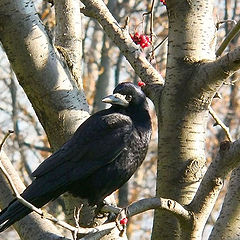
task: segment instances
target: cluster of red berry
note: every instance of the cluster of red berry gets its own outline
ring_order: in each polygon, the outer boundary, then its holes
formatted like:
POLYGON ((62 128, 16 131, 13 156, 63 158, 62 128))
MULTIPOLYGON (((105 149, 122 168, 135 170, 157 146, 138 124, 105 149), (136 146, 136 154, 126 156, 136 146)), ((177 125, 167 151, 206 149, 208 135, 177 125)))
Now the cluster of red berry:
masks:
POLYGON ((163 3, 163 5, 166 5, 166 0, 161 0, 159 1, 163 3))
POLYGON ((144 49, 146 47, 150 46, 150 40, 148 36, 143 34, 140 35, 137 31, 134 35, 132 35, 130 34, 131 37, 134 42, 134 43, 138 45, 138 44, 144 49))
POLYGON ((144 87, 146 84, 144 82, 140 81, 138 83, 139 88, 140 87, 144 87))
POLYGON ((120 220, 120 224, 122 225, 126 225, 128 221, 128 218, 124 218, 120 220))

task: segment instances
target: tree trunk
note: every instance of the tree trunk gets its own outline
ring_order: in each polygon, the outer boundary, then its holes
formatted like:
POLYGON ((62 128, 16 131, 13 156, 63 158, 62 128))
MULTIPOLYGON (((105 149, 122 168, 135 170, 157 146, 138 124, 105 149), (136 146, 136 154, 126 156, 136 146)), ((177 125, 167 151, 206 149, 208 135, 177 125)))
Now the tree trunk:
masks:
MULTIPOLYGON (((52 148, 55 150, 57 149, 70 138, 80 124, 89 116, 88 111, 88 106, 83 92, 82 85, 79 81, 81 80, 79 70, 79 60, 76 60, 76 55, 69 57, 71 60, 74 59, 71 71, 69 71, 58 53, 52 43, 52 39, 49 37, 45 28, 42 24, 31 1, 1 1, 0 6, 0 39, 6 52, 12 67, 17 77, 19 82, 23 88, 33 106, 38 118, 45 130, 52 148), (75 64, 78 65, 75 69, 75 64)), ((75 42, 80 46, 79 41, 75 42)), ((9 197, 6 201, 10 202, 9 197)), ((68 50, 67 54, 71 54, 68 50)), ((21 229, 16 229, 21 232, 21 229)), ((79 17, 80 13, 78 8, 79 17)))
MULTIPOLYGON (((214 48, 215 28, 212 16, 212 6, 210 1, 168 1, 169 32, 168 39, 168 56, 166 78, 165 86, 160 97, 160 111, 158 117, 159 139, 158 151, 159 157, 157 179, 157 196, 167 198, 173 199, 183 205, 189 204, 192 200, 197 190, 202 177, 205 171, 205 133, 208 110, 208 106, 215 91, 213 91, 207 94, 195 85, 194 80, 197 74, 198 62, 215 59, 214 48)), ((155 210, 152 240, 165 239, 181 239, 181 232, 179 223, 175 217, 166 212, 155 210)))
POLYGON ((50 143, 54 150, 58 149, 74 132, 79 125, 88 115, 88 106, 82 90, 78 88, 76 82, 72 81, 71 74, 61 61, 59 56, 52 44, 52 41, 47 34, 45 28, 42 24, 31 1, 20 1, 1 1, 1 34, 0 39, 6 52, 12 67, 20 83, 32 104, 38 117, 46 132, 50 143))

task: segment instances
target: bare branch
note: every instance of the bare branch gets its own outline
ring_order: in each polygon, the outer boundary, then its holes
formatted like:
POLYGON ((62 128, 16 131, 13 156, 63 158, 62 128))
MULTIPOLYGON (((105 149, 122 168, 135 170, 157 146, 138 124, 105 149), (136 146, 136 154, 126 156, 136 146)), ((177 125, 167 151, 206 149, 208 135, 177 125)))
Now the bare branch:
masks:
POLYGON ((240 21, 237 22, 237 23, 228 34, 224 40, 221 44, 220 46, 216 52, 216 57, 220 56, 223 52, 224 50, 228 45, 233 38, 239 33, 240 29, 240 21))
POLYGON ((229 131, 229 129, 222 121, 217 115, 213 109, 209 106, 209 112, 218 125, 221 126, 227 137, 230 142, 234 141, 233 140, 229 131))
POLYGON ((153 60, 155 56, 154 51, 153 41, 153 37, 154 33, 153 34, 154 17, 153 13, 155 0, 152 0, 151 7, 149 12, 143 14, 143 16, 150 14, 150 38, 152 47, 152 51, 149 54, 151 53, 151 58, 149 59, 153 60))
POLYGON ((52 152, 51 148, 42 146, 34 145, 30 143, 24 142, 22 142, 23 145, 28 147, 31 148, 35 149, 36 150, 47 152, 52 153, 52 152))
POLYGON ((81 78, 81 72, 82 50, 82 34, 81 27, 80 2, 79 0, 59 0, 55 2, 56 23, 57 21, 56 32, 56 39, 55 44, 60 53, 62 54, 79 88, 83 90, 83 86, 81 78))
MULTIPOLYGON (((175 201, 170 199, 160 198, 155 197, 153 198, 143 199, 133 203, 129 205, 126 209, 126 216, 129 217, 142 213, 149 210, 158 209, 165 210, 170 212, 176 216, 179 219, 187 221, 191 221, 192 219, 192 214, 180 204, 179 203, 175 201)), ((117 207, 109 206, 107 205, 102 208, 101 211, 106 212, 114 212, 115 214, 119 214, 122 209, 117 207)))
MULTIPOLYGON (((141 79, 144 82, 150 87, 151 85, 154 86, 153 93, 157 86, 158 88, 162 88, 164 81, 162 77, 158 71, 148 62, 143 53, 132 40, 127 29, 123 29, 114 18, 102 0, 84 0, 82 1, 86 8, 88 12, 92 16, 99 22, 112 41, 119 47, 122 53, 127 59, 137 74, 141 79)), ((154 96, 150 96, 151 99, 154 100, 154 96)))
POLYGON ((188 209, 192 210, 195 216, 198 221, 194 224, 198 224, 199 227, 204 226, 211 211, 215 203, 219 193, 223 185, 224 179, 226 175, 240 164, 240 139, 233 142, 226 141, 221 143, 219 152, 217 156, 210 165, 199 187, 195 196, 188 209))
POLYGON ((240 69, 240 47, 238 47, 233 50, 229 52, 225 55, 221 57, 214 61, 205 62, 201 64, 196 75, 196 77, 193 81, 193 87, 196 89, 202 89, 205 93, 211 92, 213 95, 219 89, 224 81, 235 72, 240 69))
POLYGON ((108 234, 110 231, 116 227, 116 223, 115 222, 111 222, 111 223, 104 224, 95 228, 93 228, 87 233, 91 233, 86 236, 80 239, 83 240, 96 240, 100 239, 104 236, 108 234))
POLYGON ((155 47, 154 48, 153 50, 149 52, 149 54, 154 51, 163 44, 165 43, 168 38, 168 36, 167 36, 165 37, 164 37, 162 41, 155 47))
POLYGON ((13 130, 8 130, 8 131, 4 137, 0 145, 0 152, 2 149, 3 145, 8 137, 9 137, 10 134, 13 133, 13 130))

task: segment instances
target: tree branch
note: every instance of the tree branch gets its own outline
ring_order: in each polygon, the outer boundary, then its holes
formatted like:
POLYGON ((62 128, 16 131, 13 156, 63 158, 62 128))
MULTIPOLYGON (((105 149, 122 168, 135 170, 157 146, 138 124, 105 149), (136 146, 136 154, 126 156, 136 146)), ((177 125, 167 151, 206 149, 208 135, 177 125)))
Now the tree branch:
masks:
POLYGON ((0 152, 1 152, 3 145, 9 136, 9 135, 15 131, 11 130, 8 130, 8 131, 5 135, 1 143, 0 144, 0 152))
POLYGON ((229 52, 225 55, 212 62, 206 62, 200 65, 200 66, 196 75, 196 79, 194 79, 194 82, 193 87, 197 89, 202 89, 205 93, 210 91, 214 93, 216 91, 217 91, 224 81, 235 72, 240 69, 240 47, 238 47, 233 50, 229 52))
MULTIPOLYGON (((149 210, 158 209, 165 210, 175 215, 179 220, 183 220, 187 222, 192 220, 192 214, 180 204, 174 200, 162 198, 152 197, 154 198, 143 199, 133 203, 126 207, 126 215, 127 217, 131 217, 149 210)), ((122 210, 123 209, 117 207, 106 205, 101 210, 101 211, 106 212, 114 212, 115 214, 119 214, 122 210)))
POLYGON ((80 0, 59 0, 55 1, 55 5, 56 21, 57 25, 56 26, 56 38, 55 45, 60 53, 62 54, 72 74, 75 81, 80 89, 83 89, 83 86, 81 78, 82 73, 81 69, 82 53, 82 29, 80 9, 80 0))
POLYGON ((230 142, 234 141, 233 140, 229 131, 229 129, 222 121, 217 115, 214 110, 210 107, 209 108, 209 112, 213 119, 216 121, 217 125, 221 126, 227 137, 230 142))
POLYGON ((52 153, 52 152, 51 148, 43 146, 34 145, 30 143, 24 142, 21 143, 21 144, 27 147, 32 148, 36 150, 47 152, 52 153))
MULTIPOLYGON (((65 239, 59 232, 54 225, 46 221, 36 214, 33 213, 20 220, 14 224, 14 226, 18 233, 21 239, 44 239, 55 240, 60 238, 65 239), (25 227, 31 225, 31 228, 25 227)), ((0 195, 3 196, 0 200, 0 206, 2 209, 8 205, 13 199, 12 187, 10 187, 8 179, 11 179, 11 184, 15 186, 15 190, 18 192, 22 192, 25 187, 12 165, 4 152, 1 146, 0 156, 0 166, 1 170, 4 169, 5 175, 7 178, 2 174, 0 174, 0 183, 1 187, 0 191, 0 195)), ((9 133, 3 138, 6 139, 9 133)), ((1 145, 2 146, 5 140, 3 140, 1 145)), ((70 240, 69 238, 65 240, 70 240)))
POLYGON ((216 57, 218 57, 222 54, 224 50, 228 45, 233 38, 239 33, 240 29, 240 21, 238 21, 236 25, 233 27, 224 40, 221 44, 217 51, 216 52, 216 57))
POLYGON ((122 53, 127 59, 135 71, 137 75, 141 78, 141 80, 148 85, 144 88, 152 101, 154 101, 155 91, 157 87, 157 91, 163 87, 164 81, 162 77, 158 71, 148 62, 143 53, 132 40, 130 36, 127 28, 122 28, 114 18, 102 0, 82 0, 82 1, 86 8, 88 13, 98 21, 101 25, 112 41, 118 46, 122 53), (150 94, 151 91, 153 91, 153 94, 150 94), (151 86, 151 90, 150 92, 150 88, 151 86))
POLYGON ((240 221, 239 215, 240 211, 240 193, 239 188, 240 190, 240 184, 239 180, 240 176, 240 168, 238 167, 232 171, 230 180, 228 184, 227 192, 225 196, 223 204, 218 218, 214 225, 213 229, 209 238, 209 240, 230 239, 238 239, 239 237, 240 231, 239 227, 240 221))
POLYGON ((200 225, 205 225, 209 215, 215 203, 219 193, 223 185, 223 182, 226 175, 240 164, 240 139, 233 142, 226 141, 221 143, 219 152, 217 156, 210 165, 203 179, 193 200, 189 206, 189 210, 193 211, 194 214, 197 221, 194 223, 200 225))

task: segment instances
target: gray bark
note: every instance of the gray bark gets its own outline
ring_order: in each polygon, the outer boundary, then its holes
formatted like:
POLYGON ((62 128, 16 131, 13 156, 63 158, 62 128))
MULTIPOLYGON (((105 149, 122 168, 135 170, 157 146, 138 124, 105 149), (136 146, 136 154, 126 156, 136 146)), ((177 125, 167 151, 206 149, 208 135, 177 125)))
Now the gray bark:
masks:
MULTIPOLYGON (((119 47, 138 75, 147 85, 144 89, 149 96, 154 101, 158 117, 159 129, 159 155, 157 189, 157 196, 175 200, 191 215, 186 214, 190 220, 176 218, 168 212, 159 209, 155 211, 153 234, 152 239, 200 239, 203 228, 221 188, 224 178, 228 172, 239 165, 239 145, 237 141, 231 144, 222 145, 218 156, 208 169, 204 177, 205 170, 205 162, 204 141, 208 108, 214 95, 226 78, 240 68, 240 47, 215 61, 215 28, 212 16, 212 5, 210 0, 179 1, 175 0, 167 1, 169 21, 169 45, 166 81, 165 86, 162 77, 151 65, 132 41, 127 30, 122 28, 113 17, 101 0, 82 0, 89 14, 98 20, 108 35, 119 47)), ((27 1, 22 2, 5 0, 0 3, 0 38, 21 84, 25 90, 37 113, 40 120, 45 127, 52 145, 55 149, 69 137, 76 128, 76 122, 80 122, 86 114, 87 106, 82 92, 78 93, 78 85, 75 79, 71 78, 72 72, 61 61, 38 18, 35 14, 31 2, 27 1), (50 126, 54 126, 53 131, 50 126), (19 27, 21 23, 21 32, 19 27), (20 50, 15 46, 19 46, 20 50), (70 117, 66 113, 70 113, 70 117), (69 127, 69 131, 65 131, 69 127)), ((235 190, 230 189, 224 206, 229 210, 230 203, 229 198, 234 197, 232 203, 237 202, 238 196, 233 194, 235 190)), ((219 220, 219 227, 224 214, 224 207, 219 220)), ((236 237, 239 228, 233 228, 236 237)), ((169 200, 167 204, 177 203, 169 200)), ((228 218, 232 222, 233 218, 228 218)), ((235 182, 231 182, 236 186, 235 182)))
MULTIPOLYGON (((53 223, 41 218, 37 213, 31 213, 26 217, 19 221, 14 224, 14 227, 17 231, 21 239, 28 240, 43 240, 41 239, 56 240, 61 238, 65 239, 60 232, 53 223)), ((21 180, 5 153, 1 150, 0 157, 0 164, 2 164, 7 171, 11 178, 14 183, 15 187, 17 188, 18 192, 22 192, 25 188, 25 187, 21 180)), ((0 186, 1 184, 0 193, 0 204, 1 208, 6 207, 9 203, 14 198, 12 190, 7 181, 5 177, 0 173, 0 186)))
MULTIPOLYGON (((37 14, 32 1, 10 1, 5 0, 0 2, 0 39, 6 52, 12 67, 20 83, 32 104, 37 115, 47 134, 50 144, 54 150, 58 149, 66 140, 70 138, 82 121, 89 116, 87 103, 80 83, 80 77, 73 76, 76 72, 76 68, 69 69, 60 56, 53 45, 52 40, 48 35, 37 14)), ((20 235, 25 239, 29 237, 26 226, 22 225, 17 230, 20 235)), ((79 64, 79 60, 74 60, 73 65, 79 64)), ((9 203, 11 198, 10 197, 3 199, 9 203)), ((79 45, 79 39, 75 42, 79 45)), ((47 240, 47 236, 42 238, 47 240)))
MULTIPOLYGON (((158 123, 159 129, 159 157, 157 183, 157 196, 159 196, 173 199, 184 205, 190 204, 198 188, 205 170, 205 133, 207 117, 207 109, 214 92, 204 95, 200 88, 196 88, 193 77, 195 76, 197 67, 193 62, 201 61, 206 59, 211 60, 215 58, 214 47, 215 28, 212 16, 212 6, 210 1, 202 1, 186 2, 172 1, 168 10, 169 23, 168 56, 166 79, 166 83, 162 93, 160 102, 161 106, 161 110, 158 123), (209 34, 203 34, 206 30, 209 34)), ((179 222, 169 214, 162 211, 155 211, 154 223, 152 239, 180 239, 180 230, 179 222)))
POLYGON ((56 21, 57 25, 56 28, 55 45, 59 51, 63 56, 79 89, 83 90, 83 85, 81 77, 82 73, 81 64, 82 66, 82 27, 80 9, 80 0, 59 0, 54 3, 56 16, 56 21))
POLYGON ((61 145, 69 138, 79 125, 88 115, 88 106, 85 99, 83 91, 76 84, 71 77, 71 73, 61 60, 52 43, 35 10, 32 1, 24 1, 1 1, 1 35, 0 39, 7 54, 13 69, 20 83, 32 104, 41 123, 44 127, 52 147, 56 150, 61 145))
POLYGON ((222 239, 223 240, 234 240, 239 239, 240 231, 240 197, 240 187, 239 182, 240 172, 240 168, 237 168, 232 172, 231 177, 228 188, 228 191, 225 197, 223 206, 222 207, 219 217, 216 222, 212 231, 209 239, 212 240, 222 239))

